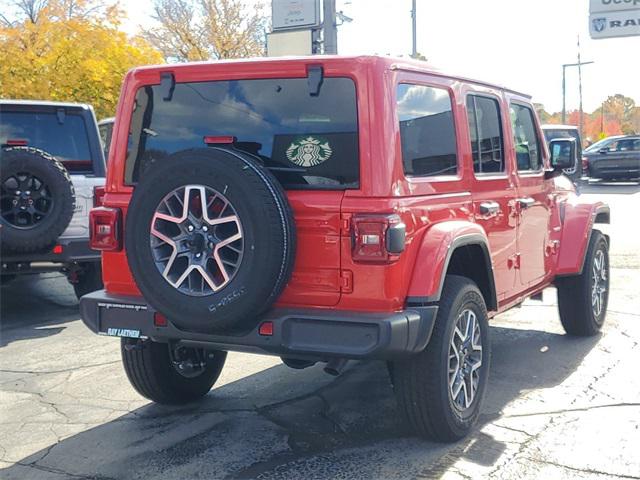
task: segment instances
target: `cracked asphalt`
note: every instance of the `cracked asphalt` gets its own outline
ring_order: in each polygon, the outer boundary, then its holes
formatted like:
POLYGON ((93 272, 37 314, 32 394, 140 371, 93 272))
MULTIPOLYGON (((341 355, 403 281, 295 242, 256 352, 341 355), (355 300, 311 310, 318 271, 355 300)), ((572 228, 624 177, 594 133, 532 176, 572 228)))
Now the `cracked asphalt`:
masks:
POLYGON ((640 248, 638 216, 640 185, 591 184, 584 192, 606 200, 612 206, 612 225, 603 228, 612 236, 611 265, 611 292, 609 311, 602 335, 594 338, 571 338, 564 335, 558 319, 554 289, 546 290, 543 303, 532 301, 494 319, 491 330, 493 354, 490 381, 479 426, 469 437, 453 445, 431 443, 409 436, 397 418, 395 401, 384 362, 352 362, 339 378, 330 377, 318 366, 302 371, 291 370, 275 358, 245 354, 230 354, 219 383, 202 402, 179 408, 162 407, 145 401, 130 387, 120 363, 118 340, 92 335, 81 322, 73 292, 62 277, 53 274, 20 279, 2 288, 0 350, 0 479, 131 479, 338 478, 430 479, 441 478, 640 479, 640 295, 640 248))

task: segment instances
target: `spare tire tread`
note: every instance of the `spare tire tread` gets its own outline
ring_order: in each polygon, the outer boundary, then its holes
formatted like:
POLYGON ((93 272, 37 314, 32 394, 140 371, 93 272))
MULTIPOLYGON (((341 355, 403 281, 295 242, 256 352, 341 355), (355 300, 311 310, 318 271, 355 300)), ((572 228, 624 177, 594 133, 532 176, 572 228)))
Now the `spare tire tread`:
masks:
POLYGON ((56 212, 50 212, 51 219, 46 218, 38 225, 31 229, 19 230, 13 228, 3 221, 2 246, 4 251, 28 253, 50 247, 66 229, 74 214, 76 203, 75 190, 68 171, 56 157, 38 148, 26 146, 17 146, 2 148, 2 170, 3 178, 8 169, 12 168, 11 162, 25 161, 20 158, 21 153, 40 157, 46 161, 42 163, 56 174, 61 176, 61 182, 66 182, 66 199, 56 198, 57 202, 63 204, 57 219, 53 218, 56 212))

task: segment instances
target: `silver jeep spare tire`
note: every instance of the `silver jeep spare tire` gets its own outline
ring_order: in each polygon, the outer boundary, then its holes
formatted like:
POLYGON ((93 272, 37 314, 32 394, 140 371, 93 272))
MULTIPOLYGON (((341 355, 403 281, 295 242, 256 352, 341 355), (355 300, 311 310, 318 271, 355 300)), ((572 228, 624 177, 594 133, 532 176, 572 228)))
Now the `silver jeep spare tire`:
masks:
POLYGON ((0 150, 0 171, 1 239, 3 251, 22 252, 31 252, 51 247, 69 225, 75 209, 75 197, 74 188, 68 173, 60 161, 42 150, 30 147, 16 146, 0 150))
POLYGON ((128 211, 125 232, 125 240, 129 265, 138 287, 151 306, 166 316, 179 328, 195 332, 210 333, 246 330, 255 326, 257 316, 269 308, 281 293, 291 274, 295 253, 295 228, 292 213, 283 190, 273 176, 252 155, 233 149, 210 147, 177 152, 165 159, 145 174, 136 187, 128 211))

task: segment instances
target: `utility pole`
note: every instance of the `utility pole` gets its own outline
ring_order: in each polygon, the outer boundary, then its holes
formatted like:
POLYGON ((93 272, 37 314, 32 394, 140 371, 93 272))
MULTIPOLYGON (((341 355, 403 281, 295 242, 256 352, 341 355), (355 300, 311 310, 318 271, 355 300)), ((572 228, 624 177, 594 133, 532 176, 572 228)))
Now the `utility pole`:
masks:
POLYGON ((336 0, 323 0, 323 29, 324 51, 325 54, 338 54, 337 45, 337 35, 336 12, 336 0))
POLYGON ((412 22, 412 58, 417 58, 417 26, 416 21, 417 23, 416 10, 416 0, 412 0, 412 8, 411 12, 412 22))
POLYGON ((580 139, 583 139, 583 128, 584 124, 583 113, 583 106, 582 83, 582 68, 580 46, 580 38, 578 34, 577 41, 577 46, 578 50, 577 59, 578 66, 579 86, 579 131, 580 139))
MULTIPOLYGON (((562 65, 563 69, 562 80, 562 115, 562 123, 565 124, 566 122, 566 67, 580 67, 584 65, 596 63, 592 61, 587 61, 589 62, 584 62, 565 64, 562 65)), ((582 104, 582 95, 581 74, 580 77, 580 104, 582 104)))

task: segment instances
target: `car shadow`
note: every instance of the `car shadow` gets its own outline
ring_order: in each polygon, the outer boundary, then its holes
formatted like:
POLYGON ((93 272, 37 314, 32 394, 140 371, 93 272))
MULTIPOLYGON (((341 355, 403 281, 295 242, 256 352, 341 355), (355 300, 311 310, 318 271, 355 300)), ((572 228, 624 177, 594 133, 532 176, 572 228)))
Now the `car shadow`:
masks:
MULTIPOLYGON (((380 462, 405 460, 412 469, 411 477, 437 478, 461 458, 480 465, 492 465, 508 446, 476 428, 473 433, 456 444, 444 445, 411 437, 401 422, 384 362, 354 362, 342 375, 332 380, 317 366, 301 372, 279 365, 213 389, 201 402, 174 408, 150 404, 129 412, 111 421, 64 439, 25 458, 0 472, 2 479, 24 478, 26 465, 45 472, 60 473, 86 478, 284 478, 351 477, 368 478, 381 476, 380 462), (411 458, 402 456, 409 451, 413 452, 411 458)), ((561 383, 574 371, 597 342, 598 338, 574 338, 547 332, 494 327, 492 331, 492 367, 479 427, 500 417, 504 407, 526 391, 551 388, 561 383)), ((100 382, 99 378, 91 377, 86 380, 100 382)))
POLYGON ((588 184, 585 184, 580 187, 580 194, 614 194, 631 195, 640 192, 640 185, 638 182, 622 181, 618 182, 597 180, 590 180, 588 184))
POLYGON ((62 274, 43 274, 39 275, 22 275, 0 288, 0 348, 5 346, 14 341, 35 338, 41 338, 57 334, 65 328, 59 325, 79 318, 78 302, 75 296, 73 289, 62 274), (56 324, 50 327, 46 324, 56 324))

